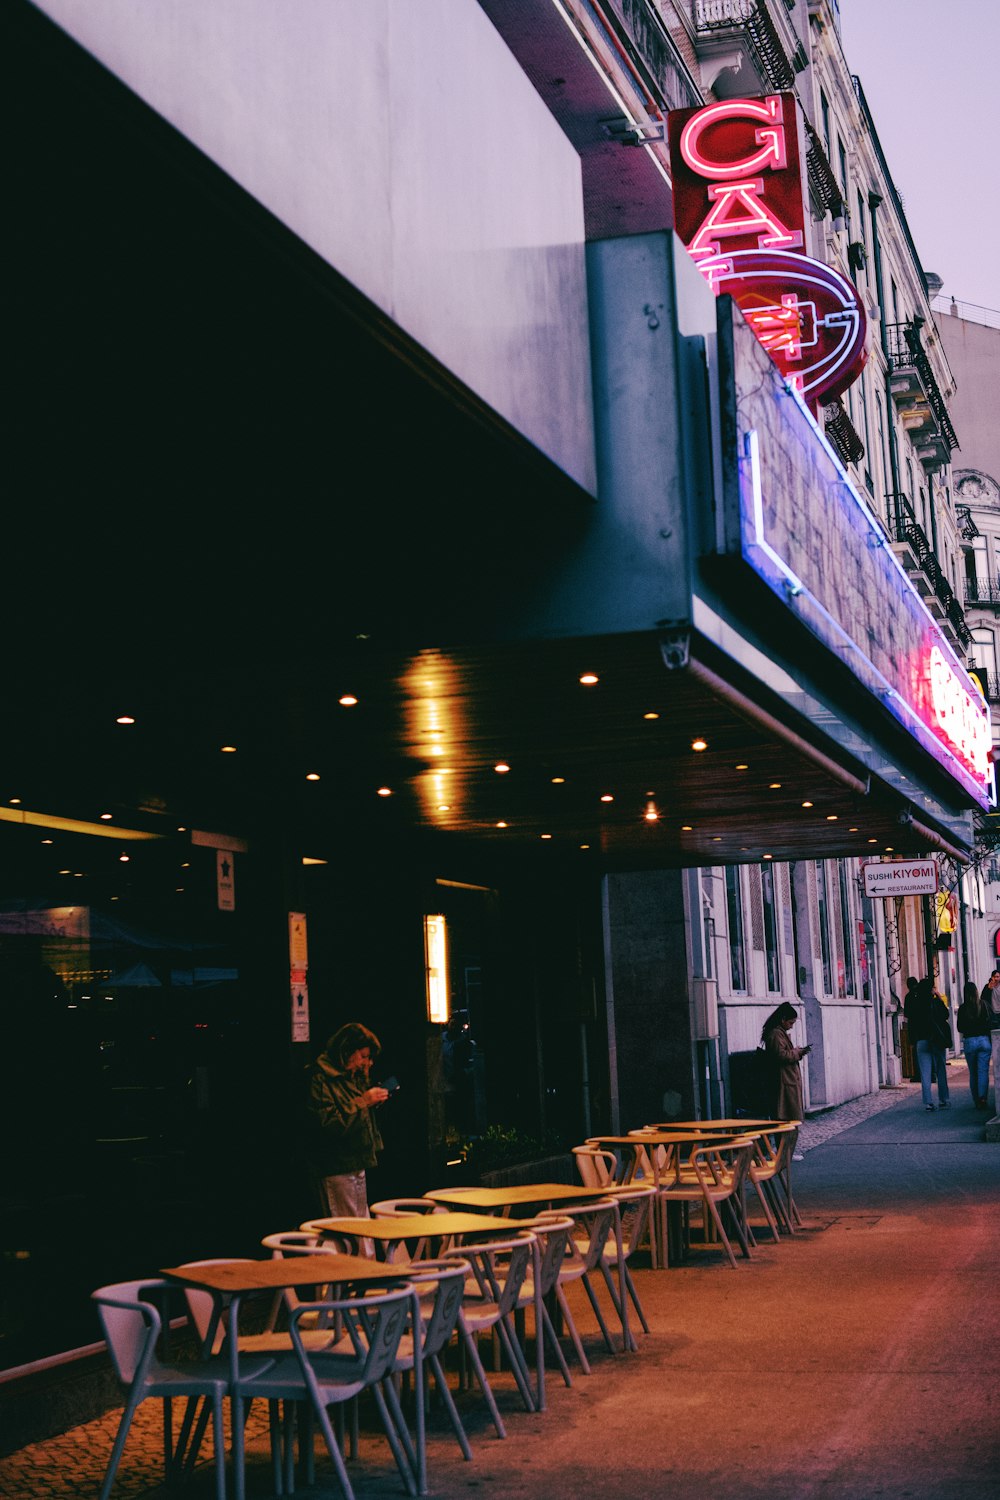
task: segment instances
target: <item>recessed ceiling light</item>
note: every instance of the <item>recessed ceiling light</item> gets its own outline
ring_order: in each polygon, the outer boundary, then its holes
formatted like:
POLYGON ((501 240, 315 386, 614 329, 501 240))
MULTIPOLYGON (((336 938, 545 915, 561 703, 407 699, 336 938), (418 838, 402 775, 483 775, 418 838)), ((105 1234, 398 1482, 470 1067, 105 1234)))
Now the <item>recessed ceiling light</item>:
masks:
POLYGON ((721 836, 713 836, 712 842, 721 842, 722 840, 721 836))
POLYGON ((654 809, 650 809, 645 812, 644 819, 649 822, 656 822, 659 818, 659 813, 654 809))
POLYGON ((745 771, 749 769, 749 763, 736 763, 735 769, 739 771, 745 771))
POLYGON ((101 820, 111 820, 113 815, 109 812, 105 812, 100 815, 101 820))
POLYGON ((810 808, 814 806, 814 802, 806 800, 801 803, 802 808, 810 808))
POLYGON ((236 746, 231 744, 226 744, 220 747, 220 752, 222 753, 231 754, 236 753, 236 746))
POLYGON ((181 868, 190 868, 190 861, 185 861, 181 863, 181 868))
POLYGON ((885 846, 885 852, 894 852, 894 846, 885 846))
POLYGON ((329 862, 325 859, 317 857, 302 856, 302 862, 303 866, 311 866, 324 865, 329 862))
POLYGON ((600 800, 605 803, 611 803, 614 799, 613 794, 602 794, 600 800))
POLYGON ((561 776, 556 776, 551 778, 552 784, 565 784, 565 778, 561 776))
POLYGON ((132 725, 136 722, 133 716, 127 715, 121 715, 116 718, 116 723, 120 725, 132 725))
POLYGON ((126 854, 123 853, 119 855, 119 862, 129 862, 130 857, 126 854))
POLYGON ((501 774, 506 773, 510 771, 510 765, 504 761, 500 761, 494 765, 494 771, 501 774))
POLYGON ((551 840, 553 836, 549 833, 544 833, 540 835, 542 840, 551 840))
POLYGON ((72 872, 68 869, 61 869, 57 872, 61 875, 68 875, 72 872))
POLYGON ((450 804, 441 804, 436 808, 440 812, 445 812, 450 810, 450 804))
POLYGON ((382 786, 377 789, 377 795, 381 797, 388 797, 392 795, 392 789, 387 786, 382 786))
POLYGON ((838 815, 827 815, 826 821, 838 821, 838 815))
POLYGON ((878 841, 877 840, 876 838, 869 838, 867 842, 870 844, 874 844, 878 841))
POLYGON ((579 846, 581 850, 589 850, 590 846, 588 843, 584 843, 579 846))
POLYGON ((310 781, 317 782, 321 779, 320 774, 315 772, 306 773, 306 780, 310 781))
POLYGON ((579 682, 583 685, 594 685, 598 683, 599 679, 596 673, 588 672, 580 675, 579 682))
POLYGON ((651 711, 644 714, 643 716, 645 720, 657 720, 660 716, 658 712, 651 711))
POLYGON ((52 845, 54 841, 50 838, 45 838, 40 841, 44 845, 52 845))
POLYGON ((858 831, 858 827, 856 826, 850 826, 848 831, 852 832, 856 832, 858 831))
POLYGON ((357 705, 358 701, 357 697, 351 694, 344 694, 338 699, 339 705, 347 707, 357 705))
POLYGON ((509 824, 505 821, 501 820, 494 825, 498 828, 506 828, 509 824))
POLYGON ((21 805, 21 799, 17 797, 13 797, 9 799, 9 804, 13 806, 21 805))
POLYGON ((702 738, 697 738, 692 742, 691 747, 693 751, 702 751, 707 750, 708 746, 707 742, 702 738))
POLYGON ((693 831, 693 825, 681 825, 681 831, 693 831))
POLYGON ((767 860, 773 860, 773 854, 769 853, 765 853, 762 855, 762 859, 767 860))
POLYGON ((769 789, 781 789, 783 783, 777 782, 773 782, 769 784, 769 789))

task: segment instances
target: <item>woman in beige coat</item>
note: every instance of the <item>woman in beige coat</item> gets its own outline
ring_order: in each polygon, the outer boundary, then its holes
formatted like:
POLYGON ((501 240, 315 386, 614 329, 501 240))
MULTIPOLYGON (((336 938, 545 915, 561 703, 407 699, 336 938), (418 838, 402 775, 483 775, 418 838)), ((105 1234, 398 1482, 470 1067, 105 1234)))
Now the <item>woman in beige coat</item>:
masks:
POLYGON ((766 1019, 762 1032, 762 1043, 775 1068, 777 1100, 774 1115, 774 1119, 802 1121, 803 1117, 803 1090, 799 1060, 811 1050, 811 1046, 798 1047, 793 1044, 788 1034, 798 1017, 791 1003, 784 1002, 766 1019))

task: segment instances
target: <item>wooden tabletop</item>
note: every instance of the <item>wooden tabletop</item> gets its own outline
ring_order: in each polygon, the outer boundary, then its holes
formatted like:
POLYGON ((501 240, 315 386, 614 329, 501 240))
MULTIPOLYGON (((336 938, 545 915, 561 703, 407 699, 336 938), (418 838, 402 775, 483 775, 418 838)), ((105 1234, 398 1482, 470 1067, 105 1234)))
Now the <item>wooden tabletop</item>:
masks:
POLYGON ((801 1122, 778 1121, 773 1119, 753 1118, 725 1118, 723 1119, 707 1119, 698 1121, 659 1122, 642 1128, 646 1130, 661 1131, 672 1131, 676 1130, 695 1131, 729 1130, 740 1133, 747 1129, 756 1130, 780 1128, 801 1122))
MULTIPOLYGON (((454 1189, 431 1190, 423 1195, 436 1202, 466 1206, 482 1209, 561 1202, 585 1202, 591 1199, 612 1195, 607 1190, 574 1186, 563 1183, 541 1183, 492 1188, 454 1189)), ((512 1221, 506 1220, 508 1228, 512 1221)))
MULTIPOLYGON (((315 1219, 308 1221, 310 1229, 333 1234, 344 1234, 354 1237, 385 1241, 406 1239, 447 1237, 469 1234, 497 1233, 510 1234, 512 1225, 512 1220, 483 1214, 456 1212, 417 1214, 395 1217, 315 1219)), ((515 1221, 522 1225, 526 1221, 515 1221)))
POLYGON ((391 1266, 366 1257, 333 1253, 320 1253, 313 1255, 295 1255, 264 1260, 237 1260, 163 1268, 159 1274, 169 1279, 209 1291, 234 1294, 258 1290, 333 1283, 385 1283, 387 1279, 400 1280, 406 1278, 406 1266, 394 1270, 391 1266))

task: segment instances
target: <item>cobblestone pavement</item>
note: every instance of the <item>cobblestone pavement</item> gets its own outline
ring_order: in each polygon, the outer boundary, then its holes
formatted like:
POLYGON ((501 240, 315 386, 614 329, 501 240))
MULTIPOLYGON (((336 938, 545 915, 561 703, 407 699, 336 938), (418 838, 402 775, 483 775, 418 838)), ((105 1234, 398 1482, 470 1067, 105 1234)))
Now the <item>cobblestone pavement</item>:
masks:
MULTIPOLYGON (((97 1419, 44 1442, 32 1445, 0 1460, 0 1495, 5 1500, 81 1500, 98 1495, 121 1412, 119 1407, 97 1419)), ((163 1494, 162 1421, 159 1402, 143 1403, 136 1414, 113 1492, 113 1500, 163 1494)), ((811 1116, 801 1127, 799 1147, 803 1154, 909 1096, 919 1098, 919 1084, 904 1082, 811 1116)), ((267 1413, 262 1402, 252 1407, 247 1430, 248 1452, 263 1457, 267 1450, 267 1413)), ((385 1461, 380 1440, 374 1438, 367 1455, 369 1462, 385 1461)), ((208 1478, 204 1471, 211 1468, 210 1443, 206 1441, 198 1479, 208 1478)), ((384 1474, 391 1488, 394 1472, 389 1464, 384 1474)), ((208 1493, 195 1484, 197 1493, 208 1493)))

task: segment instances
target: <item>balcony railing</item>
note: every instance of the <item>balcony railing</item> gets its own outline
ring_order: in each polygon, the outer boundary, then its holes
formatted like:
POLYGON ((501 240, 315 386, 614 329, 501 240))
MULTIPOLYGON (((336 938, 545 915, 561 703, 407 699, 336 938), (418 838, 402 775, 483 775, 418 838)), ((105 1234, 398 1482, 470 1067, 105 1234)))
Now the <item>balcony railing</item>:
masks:
POLYGON ((768 11, 765 0, 694 0, 694 24, 699 37, 714 35, 721 32, 744 31, 754 50, 758 71, 768 90, 779 91, 790 89, 794 84, 795 68, 786 51, 779 33, 768 11))
POLYGON ((891 392, 900 414, 913 436, 918 455, 928 468, 947 462, 958 441, 949 414, 921 338, 922 320, 916 319, 907 322, 886 325, 887 354, 889 359, 891 392))
POLYGON ((820 137, 811 124, 806 120, 805 125, 808 143, 807 154, 807 175, 810 192, 814 202, 826 212, 830 212, 835 218, 844 212, 844 204, 842 192, 820 137))
POLYGON ((897 494, 889 497, 893 540, 906 546, 911 554, 915 567, 927 582, 923 588, 916 579, 926 602, 930 602, 927 595, 933 595, 939 617, 947 620, 957 640, 967 649, 971 646, 972 639, 962 606, 951 587, 923 529, 916 520, 905 495, 897 494))
POLYGON ((865 447, 841 401, 837 399, 823 407, 825 434, 843 464, 859 463, 865 454, 865 447))
POLYGON ((967 607, 1000 608, 1000 583, 991 583, 984 581, 974 581, 967 579, 965 583, 964 594, 965 603, 967 607))

